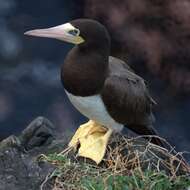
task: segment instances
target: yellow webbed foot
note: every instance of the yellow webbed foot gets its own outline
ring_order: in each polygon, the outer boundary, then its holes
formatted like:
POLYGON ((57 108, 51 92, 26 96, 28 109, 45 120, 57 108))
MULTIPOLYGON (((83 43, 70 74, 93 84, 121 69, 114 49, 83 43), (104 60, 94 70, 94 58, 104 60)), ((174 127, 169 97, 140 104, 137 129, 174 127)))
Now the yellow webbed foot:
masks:
POLYGON ((93 160, 98 164, 101 162, 104 156, 106 151, 106 147, 108 143, 110 137, 112 133, 112 129, 108 129, 99 124, 94 121, 90 120, 90 121, 80 126, 78 130, 76 132, 69 144, 70 147, 77 147, 78 143, 80 144, 80 149, 79 147, 78 155, 84 157, 89 158, 93 160))

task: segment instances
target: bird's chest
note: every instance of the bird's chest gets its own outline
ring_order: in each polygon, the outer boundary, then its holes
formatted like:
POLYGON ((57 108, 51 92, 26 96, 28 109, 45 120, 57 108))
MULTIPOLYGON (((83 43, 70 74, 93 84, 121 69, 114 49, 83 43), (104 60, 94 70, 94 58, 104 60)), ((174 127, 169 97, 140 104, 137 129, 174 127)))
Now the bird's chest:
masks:
POLYGON ((98 55, 99 54, 89 53, 87 51, 85 55, 79 52, 75 48, 70 51, 65 60, 61 70, 61 77, 64 88, 70 93, 75 94, 75 95, 84 97, 85 96, 89 96, 93 94, 97 94, 100 91, 104 84, 107 74, 107 69, 108 71, 107 65, 105 59, 98 55))
POLYGON ((107 112, 100 96, 98 95, 89 96, 85 97, 77 96, 71 94, 66 91, 66 93, 68 97, 71 102, 82 114, 91 119, 99 120, 103 120, 102 118, 106 116, 107 114, 107 112))
POLYGON ((99 123, 105 126, 114 128, 114 127, 118 125, 111 117, 107 111, 102 100, 100 95, 96 95, 85 97, 75 96, 71 94, 66 91, 66 93, 69 99, 74 106, 84 115, 90 119, 94 120, 99 123))

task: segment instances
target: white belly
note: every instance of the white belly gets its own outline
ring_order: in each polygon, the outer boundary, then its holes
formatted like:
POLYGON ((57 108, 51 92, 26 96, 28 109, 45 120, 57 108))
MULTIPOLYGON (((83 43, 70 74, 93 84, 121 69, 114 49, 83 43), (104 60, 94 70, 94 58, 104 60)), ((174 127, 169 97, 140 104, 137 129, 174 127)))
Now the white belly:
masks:
POLYGON ((94 120, 100 124, 113 129, 117 131, 121 131, 123 127, 123 125, 119 123, 118 123, 113 119, 112 119, 108 113, 100 96, 98 95, 91 96, 85 97, 75 96, 69 93, 65 90, 66 93, 68 97, 71 102, 75 107, 75 108, 88 118, 92 120, 94 120))

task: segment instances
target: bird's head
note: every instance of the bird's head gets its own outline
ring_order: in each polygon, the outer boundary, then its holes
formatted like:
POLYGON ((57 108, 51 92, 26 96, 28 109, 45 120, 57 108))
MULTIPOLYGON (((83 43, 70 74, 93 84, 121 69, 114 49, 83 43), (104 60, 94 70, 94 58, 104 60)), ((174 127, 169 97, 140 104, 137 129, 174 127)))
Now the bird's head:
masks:
POLYGON ((32 30, 25 32, 25 36, 26 35, 41 37, 52 38, 67 42, 72 43, 76 45, 93 44, 93 45, 98 44, 110 44, 110 38, 108 33, 105 27, 97 21, 89 19, 77 19, 70 22, 64 24, 49 28, 43 29, 38 29, 32 30))

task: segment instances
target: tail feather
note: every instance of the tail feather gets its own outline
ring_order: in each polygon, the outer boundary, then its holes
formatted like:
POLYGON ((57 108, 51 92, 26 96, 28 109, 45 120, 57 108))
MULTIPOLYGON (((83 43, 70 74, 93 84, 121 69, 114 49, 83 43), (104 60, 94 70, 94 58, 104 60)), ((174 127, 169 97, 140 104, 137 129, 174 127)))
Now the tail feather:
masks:
POLYGON ((155 136, 158 136, 158 133, 157 132, 152 125, 147 125, 149 126, 143 125, 127 125, 126 127, 133 131, 134 132, 139 135, 146 135, 144 136, 148 135, 147 136, 149 135, 154 137, 144 137, 149 140, 151 141, 149 142, 153 142, 152 143, 162 147, 165 147, 164 143, 161 139, 161 138, 155 136))

